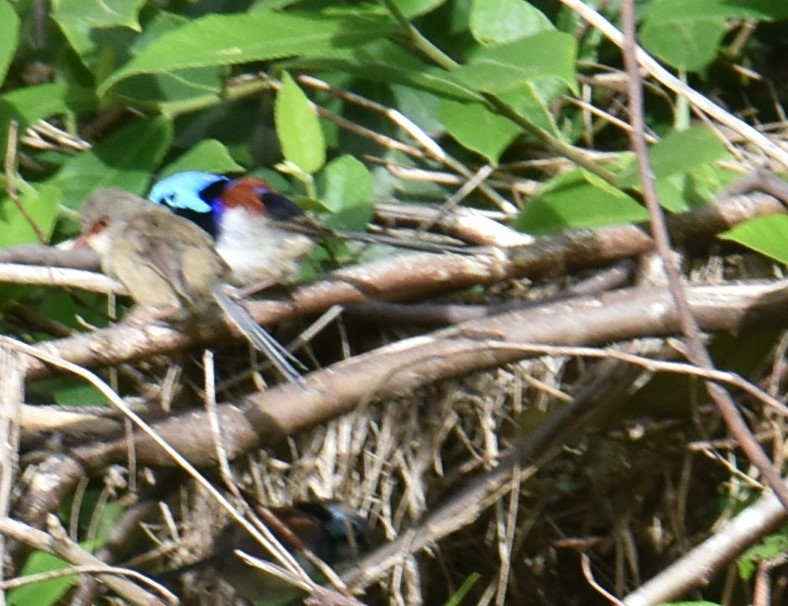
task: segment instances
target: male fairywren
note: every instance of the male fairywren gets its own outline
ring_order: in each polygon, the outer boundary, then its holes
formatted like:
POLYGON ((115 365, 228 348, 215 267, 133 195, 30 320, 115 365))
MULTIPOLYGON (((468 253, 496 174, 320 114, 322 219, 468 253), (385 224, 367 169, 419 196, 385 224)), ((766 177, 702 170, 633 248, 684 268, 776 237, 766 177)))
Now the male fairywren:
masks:
MULTIPOLYGON (((272 530, 282 545, 295 555, 299 563, 310 576, 316 576, 316 570, 301 553, 306 548, 329 565, 336 565, 359 557, 371 548, 370 528, 367 520, 356 511, 338 501, 308 501, 296 503, 291 506, 269 509, 270 514, 276 518, 277 525, 271 525, 272 530)), ((163 573, 159 578, 165 579, 190 571, 210 568, 220 577, 232 585, 239 595, 253 603, 289 603, 303 594, 291 584, 257 568, 247 565, 234 554, 235 549, 259 559, 270 559, 269 554, 238 523, 232 522, 222 528, 214 540, 211 552, 206 558, 184 567, 163 573)))
POLYGON ((292 200, 276 192, 264 180, 254 177, 247 177, 231 180, 226 177, 198 171, 187 171, 172 175, 156 183, 149 193, 149 200, 170 207, 175 213, 193 221, 214 237, 216 250, 232 270, 233 279, 237 284, 246 285, 257 282, 286 280, 297 272, 299 261, 313 249, 314 242, 309 236, 289 230, 288 224, 305 216, 292 200))

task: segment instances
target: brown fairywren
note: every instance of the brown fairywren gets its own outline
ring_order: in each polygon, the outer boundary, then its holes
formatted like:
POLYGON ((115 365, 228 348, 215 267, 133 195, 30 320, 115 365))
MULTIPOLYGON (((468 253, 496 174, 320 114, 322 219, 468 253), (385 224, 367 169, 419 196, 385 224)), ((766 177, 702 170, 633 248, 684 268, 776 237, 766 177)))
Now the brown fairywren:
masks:
POLYGON ((103 271, 122 282, 136 302, 143 306, 157 308, 183 307, 192 315, 203 317, 218 306, 255 347, 266 355, 283 376, 294 382, 300 381, 300 375, 288 361, 291 356, 276 340, 254 321, 245 309, 231 295, 227 284, 232 276, 228 266, 215 250, 210 236, 190 221, 174 214, 164 207, 119 189, 103 189, 94 194, 80 209, 82 224, 82 241, 98 253, 103 271))

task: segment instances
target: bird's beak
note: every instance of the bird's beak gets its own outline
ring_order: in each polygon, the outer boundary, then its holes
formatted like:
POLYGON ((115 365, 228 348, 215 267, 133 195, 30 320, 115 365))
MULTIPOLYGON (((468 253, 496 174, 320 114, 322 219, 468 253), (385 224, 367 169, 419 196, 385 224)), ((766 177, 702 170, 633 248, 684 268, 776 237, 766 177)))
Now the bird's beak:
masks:
POLYGON ((84 234, 70 241, 72 244, 70 248, 73 249, 77 249, 85 247, 89 245, 90 234, 84 234))

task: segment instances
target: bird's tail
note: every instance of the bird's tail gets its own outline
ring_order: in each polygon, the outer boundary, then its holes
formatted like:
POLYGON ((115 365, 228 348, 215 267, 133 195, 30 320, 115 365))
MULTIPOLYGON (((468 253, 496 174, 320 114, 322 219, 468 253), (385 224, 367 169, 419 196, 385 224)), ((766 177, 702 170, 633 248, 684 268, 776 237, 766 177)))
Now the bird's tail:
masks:
POLYGON ((242 305, 234 299, 221 288, 217 287, 212 292, 214 299, 227 316, 239 330, 258 351, 262 352, 285 378, 294 383, 302 383, 302 376, 290 362, 300 365, 302 364, 271 335, 253 319, 242 305))

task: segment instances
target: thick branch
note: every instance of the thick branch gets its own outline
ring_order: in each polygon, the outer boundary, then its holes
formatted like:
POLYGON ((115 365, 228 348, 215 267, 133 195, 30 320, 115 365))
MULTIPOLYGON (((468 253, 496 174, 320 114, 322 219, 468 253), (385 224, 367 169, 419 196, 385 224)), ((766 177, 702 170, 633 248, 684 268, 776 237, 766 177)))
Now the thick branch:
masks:
MULTIPOLYGON (((618 291, 599 297, 588 297, 505 314, 439 331, 431 335, 411 338, 344 361, 305 377, 304 386, 284 385, 248 397, 242 407, 226 404, 219 407, 225 447, 231 458, 259 445, 274 443, 289 435, 383 398, 405 394, 435 381, 529 357, 534 354, 522 347, 531 344, 573 345, 600 345, 641 337, 675 334, 680 329, 669 291, 650 287, 618 291)), ((705 331, 737 331, 756 325, 784 325, 788 319, 788 280, 774 284, 688 288, 690 307, 705 331)), ((159 434, 196 465, 215 465, 209 426, 203 411, 197 411, 168 419, 153 426, 159 434)), ((87 446, 74 451, 87 467, 98 468, 112 461, 124 461, 129 447, 125 439, 106 444, 87 446)), ((173 461, 146 436, 136 436, 135 449, 139 464, 171 466, 173 461)))

